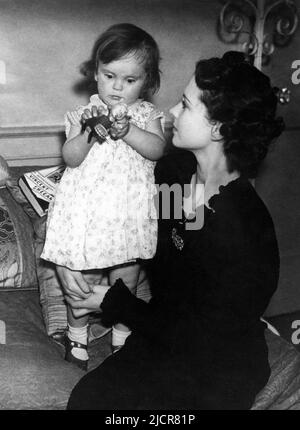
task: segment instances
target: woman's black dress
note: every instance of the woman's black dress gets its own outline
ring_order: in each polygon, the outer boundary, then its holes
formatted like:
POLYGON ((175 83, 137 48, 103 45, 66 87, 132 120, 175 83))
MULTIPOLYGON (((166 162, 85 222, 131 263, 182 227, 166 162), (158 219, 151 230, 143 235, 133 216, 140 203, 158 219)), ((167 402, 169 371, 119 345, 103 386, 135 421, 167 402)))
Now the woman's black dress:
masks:
MULTIPOLYGON (((119 281, 109 290, 101 306, 104 320, 110 323, 122 322, 130 327, 133 332, 119 352, 108 358, 96 369, 85 376, 73 390, 68 405, 68 409, 213 409, 249 409, 252 405, 256 395, 267 382, 270 373, 267 348, 264 335, 265 325, 260 319, 277 286, 279 271, 279 261, 278 248, 272 220, 263 202, 247 179, 239 178, 220 188, 220 193, 210 199, 210 209, 204 206, 204 224, 202 229, 186 230, 179 220, 160 220, 159 225, 158 246, 156 255, 149 268, 153 298, 149 304, 138 299, 119 281)), ((195 158, 189 153, 168 155, 157 164, 156 175, 158 184, 190 183, 191 177, 196 168, 195 158)))

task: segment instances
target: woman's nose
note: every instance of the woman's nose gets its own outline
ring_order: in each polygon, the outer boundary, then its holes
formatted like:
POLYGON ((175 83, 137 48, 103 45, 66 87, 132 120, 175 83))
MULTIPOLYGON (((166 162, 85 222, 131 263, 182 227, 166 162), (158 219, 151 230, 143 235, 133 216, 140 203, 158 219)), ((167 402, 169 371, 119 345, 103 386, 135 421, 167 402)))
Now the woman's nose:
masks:
POLYGON ((116 79, 114 80, 113 89, 120 91, 123 89, 123 85, 122 80, 118 79, 116 79))
POLYGON ((170 114, 176 119, 178 115, 179 107, 179 102, 178 104, 174 106, 170 109, 169 110, 170 114))

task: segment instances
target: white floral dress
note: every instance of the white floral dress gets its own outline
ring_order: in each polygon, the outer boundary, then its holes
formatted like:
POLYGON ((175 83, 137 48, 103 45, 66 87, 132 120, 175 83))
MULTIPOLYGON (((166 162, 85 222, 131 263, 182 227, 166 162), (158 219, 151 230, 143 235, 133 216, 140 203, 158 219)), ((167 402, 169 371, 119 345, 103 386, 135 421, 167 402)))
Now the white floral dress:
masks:
MULTIPOLYGON (((67 167, 61 180, 57 187, 55 197, 49 208, 48 214, 46 239, 43 251, 42 258, 75 270, 99 269, 109 267, 139 259, 150 259, 155 255, 157 240, 157 221, 153 198, 155 193, 154 178, 154 172, 155 162, 146 159, 122 140, 115 141, 109 138, 102 144, 95 143, 83 162, 76 168, 67 167)), ((128 108, 132 123, 145 130, 148 122, 158 118, 164 119, 163 113, 156 109, 154 105, 148 102, 139 100, 132 106, 128 108)), ((104 104, 97 95, 93 95, 88 106, 78 108, 78 113, 82 113, 84 108, 104 104)), ((68 135, 71 126, 66 122, 66 134, 68 135)))

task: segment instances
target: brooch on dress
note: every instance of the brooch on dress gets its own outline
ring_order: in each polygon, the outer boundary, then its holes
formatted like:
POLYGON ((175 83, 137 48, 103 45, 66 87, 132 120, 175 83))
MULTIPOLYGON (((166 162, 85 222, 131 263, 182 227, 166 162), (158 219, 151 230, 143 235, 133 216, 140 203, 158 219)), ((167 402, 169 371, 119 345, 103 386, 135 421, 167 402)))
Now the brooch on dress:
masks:
POLYGON ((172 240, 176 248, 181 251, 183 249, 184 245, 184 241, 181 236, 177 234, 177 230, 178 229, 174 228, 172 230, 172 240))

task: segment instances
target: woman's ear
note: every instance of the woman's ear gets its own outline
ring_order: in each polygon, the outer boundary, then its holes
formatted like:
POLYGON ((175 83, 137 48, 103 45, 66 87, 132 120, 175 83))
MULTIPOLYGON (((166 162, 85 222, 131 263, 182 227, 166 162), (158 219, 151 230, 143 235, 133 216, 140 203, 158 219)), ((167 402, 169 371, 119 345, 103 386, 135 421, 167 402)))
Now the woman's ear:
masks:
POLYGON ((212 127, 211 132, 212 138, 217 141, 222 139, 222 136, 220 132, 220 128, 222 124, 220 122, 216 122, 212 127))
POLYGON ((94 77, 94 78, 97 83, 98 79, 97 74, 95 72, 94 77))

